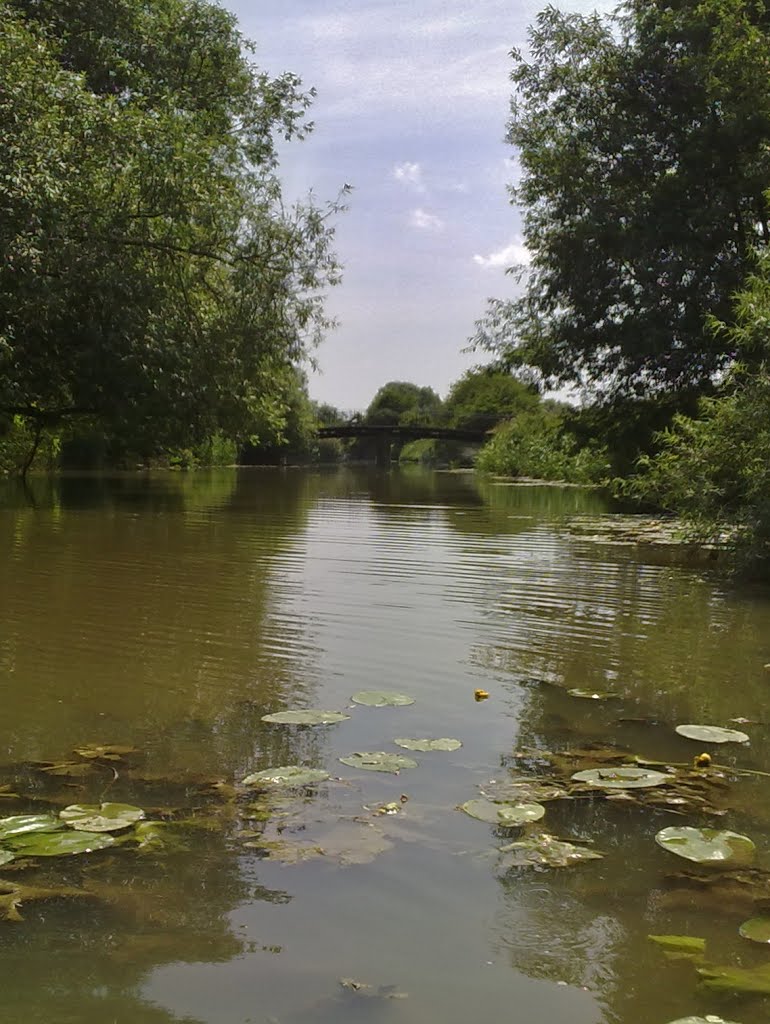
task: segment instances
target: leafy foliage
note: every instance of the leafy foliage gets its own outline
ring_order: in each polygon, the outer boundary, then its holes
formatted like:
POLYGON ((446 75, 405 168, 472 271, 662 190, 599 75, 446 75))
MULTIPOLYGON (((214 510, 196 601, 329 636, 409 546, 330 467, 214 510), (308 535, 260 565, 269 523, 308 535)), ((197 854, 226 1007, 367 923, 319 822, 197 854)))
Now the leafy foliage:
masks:
POLYGON ((467 371, 461 378, 452 385, 444 406, 444 414, 448 425, 456 428, 476 430, 490 430, 501 422, 520 412, 535 410, 540 400, 537 391, 508 373, 492 367, 484 366, 467 371))
POLYGON ((410 382, 390 381, 379 389, 366 411, 365 422, 375 425, 392 425, 431 424, 437 422, 441 414, 442 404, 438 395, 430 387, 420 387, 410 382))
POLYGON ((85 416, 147 448, 196 445, 220 431, 231 437, 280 438, 297 385, 297 369, 325 326, 320 290, 338 277, 326 212, 310 204, 287 209, 282 202, 275 138, 300 138, 310 127, 303 119, 310 99, 292 74, 272 79, 251 64, 232 15, 203 0, 119 0, 108 5, 83 5, 73 0, 0 0, 0 133, 4 138, 0 183, 0 414, 25 416, 51 427, 67 417, 85 416))
POLYGON ((768 242, 768 204, 764 194, 770 175, 770 93, 766 83, 767 21, 765 7, 740 0, 703 0, 698 5, 630 0, 609 17, 567 14, 548 6, 530 34, 530 56, 514 55, 514 97, 508 139, 517 148, 523 175, 510 194, 524 212, 524 240, 533 257, 522 297, 493 305, 475 340, 508 363, 534 366, 550 384, 577 383, 604 397, 704 386, 733 357, 733 345, 705 328, 706 314, 728 318, 731 296, 748 272, 750 246, 768 242))
POLYGON ((479 471, 514 477, 518 476, 581 483, 598 482, 606 476, 608 465, 605 451, 593 445, 587 445, 581 448, 573 435, 564 429, 564 422, 559 414, 546 408, 530 412, 522 412, 499 428, 492 439, 479 453, 476 464, 479 471))
POLYGON ((711 328, 748 359, 746 363, 737 363, 726 377, 717 395, 701 399, 696 416, 677 415, 670 429, 658 435, 659 453, 639 459, 637 476, 617 485, 621 493, 672 511, 683 517, 696 538, 703 540, 725 539, 734 545, 740 564, 762 572, 770 562, 770 365, 770 339, 767 334, 770 311, 770 260, 765 253, 735 301, 735 323, 731 327, 714 320, 711 328))

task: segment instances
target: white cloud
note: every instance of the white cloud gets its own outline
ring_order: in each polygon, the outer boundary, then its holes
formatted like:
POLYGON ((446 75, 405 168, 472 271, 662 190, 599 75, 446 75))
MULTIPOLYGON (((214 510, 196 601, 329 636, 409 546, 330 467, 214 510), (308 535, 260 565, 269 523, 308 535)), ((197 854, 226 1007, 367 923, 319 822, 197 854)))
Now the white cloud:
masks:
POLYGON ((422 177, 422 170, 419 163, 406 161, 395 166, 392 173, 396 181, 411 187, 421 192, 425 191, 425 187, 422 177))
POLYGON ((443 228, 444 222, 437 216, 428 212, 421 208, 417 208, 411 211, 409 218, 410 226, 422 230, 430 230, 437 231, 443 228))
POLYGON ((531 259, 531 254, 521 238, 518 239, 501 249, 493 252, 486 256, 478 254, 473 256, 473 262, 486 269, 507 268, 513 265, 528 265, 531 259))

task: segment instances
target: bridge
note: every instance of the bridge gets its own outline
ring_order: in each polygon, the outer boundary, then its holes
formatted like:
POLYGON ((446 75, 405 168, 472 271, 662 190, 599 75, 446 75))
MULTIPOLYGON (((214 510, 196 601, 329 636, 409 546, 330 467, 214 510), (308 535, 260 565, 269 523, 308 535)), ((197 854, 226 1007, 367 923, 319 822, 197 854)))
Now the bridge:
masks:
POLYGON ((403 442, 422 439, 433 439, 478 444, 484 443, 491 435, 490 431, 447 428, 423 425, 376 425, 360 423, 362 424, 342 424, 319 427, 317 432, 318 438, 376 438, 376 461, 378 465, 389 464, 391 454, 391 446, 396 442, 403 442))

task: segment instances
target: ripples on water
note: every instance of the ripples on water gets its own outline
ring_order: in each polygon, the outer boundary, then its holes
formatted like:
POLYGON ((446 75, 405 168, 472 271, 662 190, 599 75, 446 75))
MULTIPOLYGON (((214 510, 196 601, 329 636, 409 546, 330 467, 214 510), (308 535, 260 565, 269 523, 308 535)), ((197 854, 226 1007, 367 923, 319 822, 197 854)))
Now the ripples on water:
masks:
MULTIPOLYGON (((696 992, 691 968, 667 965, 645 939, 650 931, 706 934, 721 958, 753 955, 735 943, 735 923, 668 906, 661 883, 664 866, 651 838, 671 818, 645 818, 603 806, 549 807, 546 822, 553 833, 594 838, 608 858, 565 873, 497 873, 494 830, 455 811, 486 779, 504 776, 514 750, 612 739, 649 757, 686 760, 693 749, 672 733, 676 722, 767 717, 770 614, 765 593, 733 593, 712 573, 571 536, 568 516, 603 512, 600 497, 574 489, 496 486, 454 473, 252 471, 35 481, 32 496, 0 488, 0 542, 5 553, 0 588, 0 685, 8 761, 60 759, 82 741, 133 743, 147 752, 147 772, 213 773, 229 780, 289 758, 324 765, 344 781, 320 787, 312 821, 359 814, 363 805, 410 796, 402 830, 378 860, 341 869, 319 860, 286 868, 263 860, 237 842, 215 839, 183 868, 143 864, 131 883, 152 893, 158 912, 138 912, 130 945, 115 938, 121 923, 71 912, 4 930, 0 942, 15 979, 8 1000, 18 1021, 202 1021, 219 1024, 276 1019, 282 1024, 390 1019, 406 1023, 511 1017, 552 1024, 627 1024, 719 1010, 696 992), (264 726, 262 714, 294 705, 345 708, 357 689, 396 689, 416 696, 411 709, 353 709, 350 723, 314 732, 264 726), (457 735, 465 744, 458 752, 417 755, 421 767, 397 778, 372 773, 364 779, 335 760, 354 749, 391 749, 397 735, 457 735), (409 991, 407 1000, 379 1001, 343 994, 336 979, 352 977, 409 991), (621 703, 596 705, 565 696, 567 687, 617 690, 621 703), (68 963, 68 972, 47 985, 41 954, 68 963), (490 691, 490 701, 473 702, 476 687, 490 691)), ((769 769, 762 724, 741 763, 769 769)), ((744 1024, 765 1019, 756 1000, 733 1010, 744 1024)), ((765 835, 769 823, 747 810, 746 826, 765 835)), ((123 885, 123 860, 109 872, 123 885)))

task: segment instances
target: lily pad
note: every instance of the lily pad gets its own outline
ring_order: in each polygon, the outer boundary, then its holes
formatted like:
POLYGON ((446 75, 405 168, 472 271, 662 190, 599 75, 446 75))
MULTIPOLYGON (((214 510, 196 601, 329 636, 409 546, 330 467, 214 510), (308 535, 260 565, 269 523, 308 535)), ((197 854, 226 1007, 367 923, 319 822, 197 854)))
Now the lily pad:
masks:
POLYGON ((509 866, 545 866, 557 868, 571 866, 590 860, 602 859, 602 854, 583 846, 578 846, 544 833, 540 835, 513 842, 499 849, 501 853, 513 855, 513 863, 509 866))
POLYGON ((675 935, 655 935, 649 934, 648 938, 660 947, 665 957, 670 960, 688 960, 702 963, 705 957, 706 947, 706 940, 698 937, 675 935))
POLYGON ((65 826, 51 814, 26 814, 24 815, 16 815, 0 819, 0 843, 11 837, 31 833, 59 831, 65 826))
POLYGON ((617 693, 613 691, 596 691, 588 689, 576 688, 571 688, 566 691, 568 695, 578 698, 597 700, 607 700, 617 697, 617 693))
POLYGON ((405 706, 415 704, 415 699, 411 696, 400 693, 385 691, 360 691, 352 695, 351 699, 355 703, 363 705, 375 707, 392 706, 405 706))
POLYGON ((701 742, 716 743, 726 743, 730 742, 745 743, 749 741, 749 737, 746 733, 736 730, 713 726, 692 724, 678 725, 675 730, 678 734, 686 738, 701 742))
POLYGON ((174 825, 168 822, 156 821, 143 821, 136 825, 132 838, 138 841, 138 851, 142 853, 159 853, 168 854, 186 851, 190 848, 181 837, 174 825))
POLYGON ((656 842, 664 849, 686 859, 700 864, 723 866, 752 863, 755 852, 755 846, 751 839, 743 835, 727 830, 672 826, 659 831, 655 837, 656 842))
POLYGON ((100 805, 71 805, 63 809, 60 813, 60 819, 72 828, 83 832, 107 832, 118 831, 130 827, 145 817, 145 813, 141 808, 126 804, 106 802, 100 805))
POLYGON ((412 759, 402 755, 380 751, 376 752, 354 752, 347 756, 339 758, 340 762, 354 768, 398 774, 401 769, 417 767, 417 762, 412 759))
POLYGON ((711 966, 698 968, 698 972, 703 979, 704 987, 716 991, 726 991, 740 993, 755 993, 770 994, 770 963, 765 963, 756 967, 748 968, 733 966, 711 966))
POLYGON ((293 765, 268 769, 254 773, 243 779, 243 785, 304 786, 324 781, 330 778, 330 774, 325 770, 293 765))
POLYGON ((53 857, 73 855, 93 852, 113 845, 115 841, 111 835, 103 832, 90 832, 70 830, 64 830, 55 832, 41 832, 18 835, 5 841, 17 856, 40 857, 53 857))
POLYGON ((739 932, 740 936, 755 942, 765 944, 770 943, 770 917, 754 917, 742 923, 739 928, 739 932))
POLYGON ((671 781, 671 776, 654 770, 630 767, 620 767, 616 768, 601 768, 579 771, 571 776, 572 780, 584 782, 603 789, 651 788, 671 781))
POLYGON ((709 1014, 704 1017, 700 1016, 689 1016, 685 1018, 680 1018, 668 1024, 736 1024, 736 1022, 727 1021, 716 1015, 709 1014))
POLYGON ((540 820, 545 815, 545 808, 539 804, 512 804, 498 803, 482 798, 477 798, 464 803, 458 808, 473 818, 489 823, 508 827, 524 825, 529 822, 540 820))
POLYGON ((137 749, 131 746, 111 744, 105 744, 103 745, 96 744, 82 746, 74 749, 74 753, 86 759, 97 759, 111 761, 119 761, 130 755, 140 753, 137 749))
POLYGON ((430 751, 453 751, 462 747, 462 741, 451 738, 424 739, 416 738, 395 738, 394 743, 406 749, 425 752, 430 751))
POLYGON ((262 716, 261 721, 280 724, 319 725, 333 724, 350 719, 349 715, 340 712, 310 709, 298 709, 273 713, 262 716))

